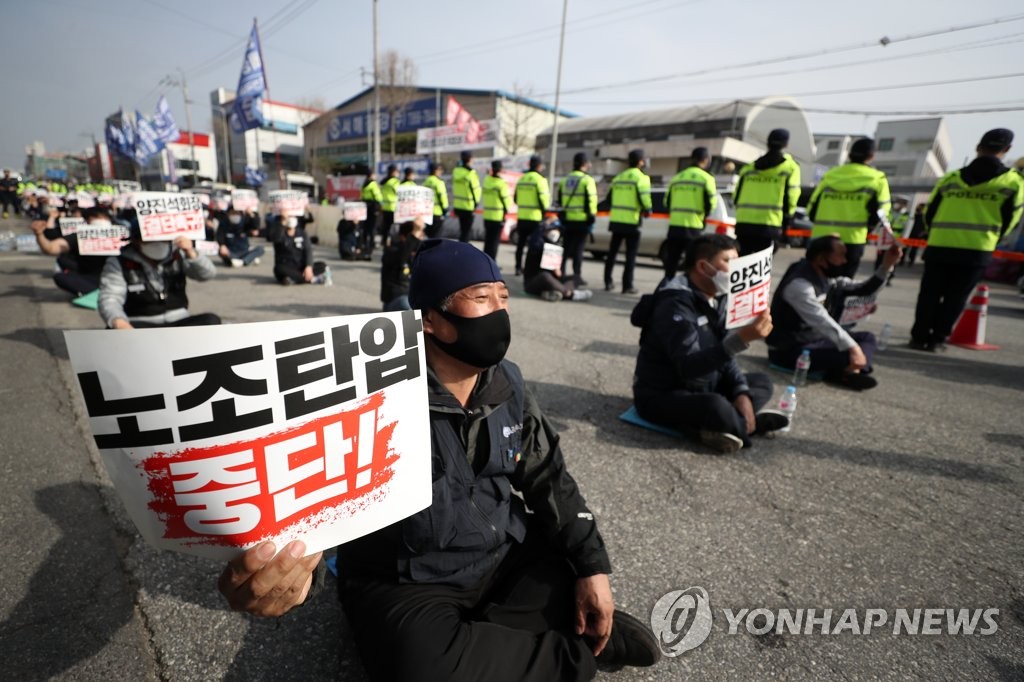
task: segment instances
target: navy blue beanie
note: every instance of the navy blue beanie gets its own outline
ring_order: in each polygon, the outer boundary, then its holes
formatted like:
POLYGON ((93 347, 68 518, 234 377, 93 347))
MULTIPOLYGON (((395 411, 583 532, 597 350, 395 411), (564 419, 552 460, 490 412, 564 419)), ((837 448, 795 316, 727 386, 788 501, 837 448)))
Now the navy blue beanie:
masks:
POLYGON ((504 281, 500 269, 492 258, 470 244, 448 239, 435 239, 425 240, 418 249, 412 265, 409 288, 409 302, 412 309, 427 309, 439 304, 452 294, 474 284, 504 281))

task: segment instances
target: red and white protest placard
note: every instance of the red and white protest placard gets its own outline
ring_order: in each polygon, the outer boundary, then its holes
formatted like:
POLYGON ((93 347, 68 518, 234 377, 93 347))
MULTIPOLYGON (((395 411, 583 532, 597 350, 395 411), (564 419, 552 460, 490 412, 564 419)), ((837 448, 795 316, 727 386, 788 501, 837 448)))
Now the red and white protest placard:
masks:
POLYGON ((94 220, 92 223, 80 226, 77 231, 78 250, 81 255, 109 256, 115 256, 119 254, 129 236, 129 229, 121 225, 114 225, 109 222, 94 220))
POLYGON ((232 208, 241 211, 258 210, 259 204, 259 199, 256 191, 245 189, 237 189, 232 191, 231 198, 231 202, 232 208))
POLYGON ((397 199, 394 217, 394 223, 399 224, 413 220, 417 217, 422 217, 426 224, 432 224, 434 205, 434 192, 431 188, 416 186, 399 186, 396 193, 397 199))
POLYGON ((79 229, 85 225, 85 219, 78 217, 60 217, 58 220, 58 224, 62 236, 67 236, 71 234, 75 234, 79 229))
POLYGON ((155 547, 226 560, 267 539, 279 547, 296 538, 304 541, 310 555, 388 526, 429 506, 432 498, 430 439, 422 326, 418 310, 398 312, 206 327, 64 332, 69 354, 90 419, 90 425, 107 470, 127 510, 143 537, 155 547))
POLYGON ((544 270, 553 271, 560 269, 562 264, 564 251, 563 247, 555 244, 545 243, 543 247, 543 251, 540 263, 540 268, 544 270))
POLYGON ((729 263, 730 288, 727 298, 727 308, 726 329, 732 329, 744 326, 749 323, 762 312, 768 309, 770 304, 770 290, 773 255, 772 247, 760 252, 733 259, 729 263))
POLYGON ((877 292, 873 294, 865 296, 849 297, 843 300, 843 308, 838 321, 841 326, 849 326, 868 319, 877 309, 877 292))
POLYGON ((298 190, 275 190, 268 193, 268 198, 273 207, 273 211, 276 215, 301 217, 305 214, 309 201, 309 197, 304 191, 298 190))
POLYGON ((343 214, 344 220, 352 222, 364 222, 367 218, 367 206, 365 202, 355 202, 345 201, 343 209, 343 214))
POLYGON ((86 192, 79 192, 74 195, 69 195, 69 199, 73 198, 77 200, 78 206, 81 209, 95 208, 96 202, 94 198, 91 194, 86 192))
POLYGON ((205 224, 200 196, 193 194, 162 192, 137 192, 132 195, 132 206, 136 211, 143 241, 171 241, 180 236, 195 239, 205 239, 205 224))
POLYGON ((197 252, 212 258, 219 257, 220 244, 214 240, 204 240, 194 240, 194 245, 197 252))

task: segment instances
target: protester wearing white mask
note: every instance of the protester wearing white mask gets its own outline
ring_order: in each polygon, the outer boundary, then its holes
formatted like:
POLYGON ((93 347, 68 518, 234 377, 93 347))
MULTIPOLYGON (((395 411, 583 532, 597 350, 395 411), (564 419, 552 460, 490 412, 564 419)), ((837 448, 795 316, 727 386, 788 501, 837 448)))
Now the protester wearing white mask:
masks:
POLYGON ((324 262, 313 260, 312 244, 305 232, 299 225, 300 219, 294 216, 286 216, 279 219, 282 229, 277 230, 273 240, 274 250, 274 276, 280 284, 286 285, 310 283, 323 284, 329 281, 327 274, 329 270, 324 262))
POLYGON ((748 348, 750 343, 766 338, 773 328, 770 314, 767 310, 747 326, 726 332, 726 294, 729 287, 729 262, 738 256, 737 242, 723 235, 710 234, 701 236, 689 243, 686 256, 686 273, 662 283, 654 294, 644 296, 632 312, 631 322, 642 330, 634 378, 633 393, 637 412, 648 421, 691 434, 716 452, 729 453, 753 445, 749 436, 768 434, 788 425, 788 418, 779 412, 761 409, 772 397, 772 385, 768 376, 760 373, 743 374, 734 356, 748 348))
POLYGON ((219 245, 219 254, 225 265, 236 267, 258 264, 265 251, 263 247, 258 245, 254 247, 250 245, 250 237, 254 237, 258 234, 257 230, 248 231, 241 211, 232 207, 226 214, 226 220, 220 221, 216 230, 216 240, 219 245))
POLYGON ((192 241, 184 237, 179 237, 173 241, 143 241, 136 226, 129 242, 122 250, 120 255, 108 258, 101 274, 98 304, 98 312, 109 329, 128 329, 140 327, 184 326, 220 324, 220 317, 211 313, 189 315, 185 281, 189 278, 204 281, 216 276, 216 267, 206 256, 197 252, 192 241))

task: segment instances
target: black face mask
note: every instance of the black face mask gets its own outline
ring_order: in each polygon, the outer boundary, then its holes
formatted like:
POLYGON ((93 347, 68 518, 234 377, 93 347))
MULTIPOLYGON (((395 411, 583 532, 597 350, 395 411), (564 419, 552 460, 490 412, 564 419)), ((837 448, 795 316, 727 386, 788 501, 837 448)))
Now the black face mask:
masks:
POLYGON ((845 265, 840 265, 828 264, 824 271, 825 276, 828 278, 836 278, 845 275, 845 265))
POLYGON ((456 328, 457 336, 456 341, 449 343, 443 342, 433 335, 433 343, 450 356, 466 364, 483 369, 496 365, 503 359, 510 343, 511 337, 510 319, 507 310, 500 309, 481 317, 467 318, 444 311, 436 311, 456 328))

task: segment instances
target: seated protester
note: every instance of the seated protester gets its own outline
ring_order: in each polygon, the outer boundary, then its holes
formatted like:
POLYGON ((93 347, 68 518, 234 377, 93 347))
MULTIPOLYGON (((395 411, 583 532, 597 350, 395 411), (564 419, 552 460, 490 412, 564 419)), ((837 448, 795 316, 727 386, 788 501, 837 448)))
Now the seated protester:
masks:
POLYGON ((648 421, 695 435, 704 444, 720 453, 730 453, 752 445, 750 435, 766 435, 789 424, 786 415, 769 410, 761 411, 771 398, 773 385, 767 375, 760 373, 744 374, 734 357, 752 343, 765 338, 772 329, 772 316, 766 311, 745 327, 726 332, 726 296, 729 286, 729 262, 738 257, 738 242, 724 235, 707 234, 690 241, 687 246, 684 274, 663 281, 654 294, 644 296, 634 309, 630 322, 642 329, 633 385, 634 402, 637 412, 648 421))
POLYGON ((876 347, 875 336, 868 332, 848 333, 829 313, 825 303, 831 298, 869 295, 877 291, 884 283, 888 273, 902 255, 898 245, 887 251, 882 264, 870 279, 857 282, 839 275, 844 271, 846 246, 837 235, 828 235, 811 240, 804 258, 789 267, 775 292, 771 308, 775 326, 767 341, 771 363, 787 368, 794 367, 797 359, 804 349, 810 349, 811 360, 810 373, 823 373, 825 382, 859 391, 873 388, 878 382, 870 375, 872 358, 876 347))
POLYGON ((382 256, 381 275, 381 301, 384 305, 384 312, 410 309, 408 297, 411 268, 414 256, 423 238, 425 226, 422 217, 402 223, 399 227, 398 234, 385 249, 382 256))
MULTIPOLYGON (((495 261, 472 245, 451 240, 425 240, 412 266, 409 296, 411 306, 421 311, 425 349, 434 496, 431 506, 392 525, 342 545, 338 553, 338 583, 342 604, 362 659, 371 680, 466 680, 496 682, 518 680, 591 680, 599 667, 652 666, 661 657, 657 640, 643 622, 615 608, 609 580, 610 560, 595 520, 566 465, 557 435, 527 386, 518 367, 503 358, 511 340, 508 290, 495 261)), ((273 543, 263 542, 227 563, 218 587, 233 608, 264 616, 279 616, 305 601, 325 566, 319 553, 304 557, 305 544, 295 540, 277 552, 273 543)))
MULTIPOLYGON (((56 263, 58 270, 52 277, 58 287, 78 297, 96 290, 100 285, 100 278, 107 256, 81 255, 79 251, 77 234, 62 235, 54 208, 46 222, 34 221, 31 226, 41 251, 46 254, 58 257, 56 263)), ((101 222, 111 223, 109 214, 102 210, 90 209, 85 212, 86 223, 101 222)))
POLYGON ((260 217, 256 208, 252 207, 242 212, 242 229, 251 236, 265 237, 265 230, 262 226, 260 217))
POLYGON ((313 261, 312 243, 304 230, 299 227, 301 217, 289 216, 274 221, 283 229, 275 230, 274 249, 274 276, 280 284, 286 285, 307 283, 322 284, 326 282, 327 266, 323 261, 313 261))
POLYGON ((524 288, 527 293, 540 297, 549 302, 556 302, 565 299, 576 301, 586 301, 593 297, 592 291, 585 289, 575 289, 571 278, 564 284, 561 278, 561 264, 563 260, 563 247, 559 245, 561 238, 560 230, 549 225, 542 229, 537 229, 531 235, 527 243, 527 252, 523 266, 524 288), (549 255, 551 266, 546 268, 545 250, 549 255))
POLYGON ((120 255, 108 257, 101 276, 97 310, 109 329, 119 329, 220 324, 220 317, 211 313, 189 315, 186 291, 187 278, 204 281, 216 276, 216 267, 206 256, 197 252, 190 239, 179 237, 172 241, 142 241, 137 225, 128 244, 123 247, 120 255))
POLYGON ((346 220, 343 216, 339 221, 336 228, 338 239, 339 258, 343 260, 359 260, 362 252, 362 242, 360 228, 360 224, 353 221, 346 220))
POLYGON ((242 212, 231 207, 227 212, 224 220, 218 220, 218 225, 216 231, 216 240, 219 245, 219 254, 224 264, 234 267, 240 267, 258 263, 265 252, 264 247, 258 245, 252 248, 249 238, 257 236, 259 230, 248 230, 242 212))

